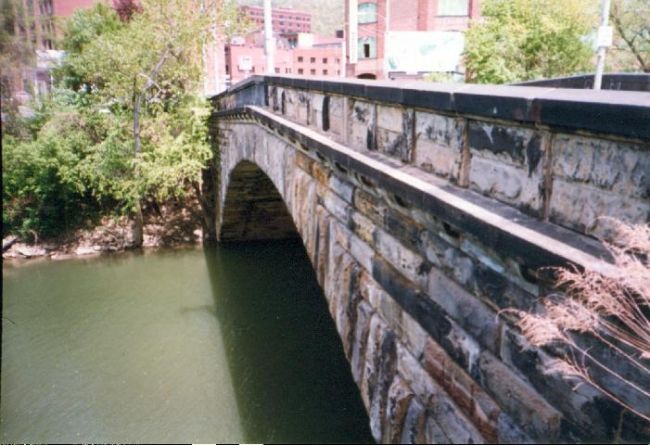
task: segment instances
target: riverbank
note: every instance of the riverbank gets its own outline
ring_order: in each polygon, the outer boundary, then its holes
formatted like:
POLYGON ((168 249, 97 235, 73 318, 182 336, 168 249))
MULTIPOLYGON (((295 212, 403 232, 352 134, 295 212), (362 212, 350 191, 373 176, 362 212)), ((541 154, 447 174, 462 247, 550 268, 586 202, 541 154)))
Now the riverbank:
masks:
MULTIPOLYGON (((89 229, 80 229, 56 238, 27 241, 16 238, 7 237, 3 239, 3 260, 20 260, 42 258, 49 258, 55 260, 125 251, 134 248, 132 234, 132 222, 126 217, 114 218, 106 217, 101 220, 99 225, 89 229)), ((201 244, 202 240, 202 231, 198 211, 190 210, 185 206, 171 204, 149 212, 144 215, 145 220, 143 248, 174 247, 201 244)))

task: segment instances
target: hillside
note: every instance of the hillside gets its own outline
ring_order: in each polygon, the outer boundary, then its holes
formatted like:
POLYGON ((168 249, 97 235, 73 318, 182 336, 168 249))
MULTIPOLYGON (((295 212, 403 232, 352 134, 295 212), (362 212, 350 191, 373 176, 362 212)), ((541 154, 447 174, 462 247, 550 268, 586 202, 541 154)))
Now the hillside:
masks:
MULTIPOLYGON (((289 8, 296 9, 312 13, 312 32, 322 35, 334 35, 335 29, 343 29, 344 0, 272 0, 272 7, 277 8, 289 8)), ((239 5, 247 5, 262 6, 264 0, 238 0, 239 5)))

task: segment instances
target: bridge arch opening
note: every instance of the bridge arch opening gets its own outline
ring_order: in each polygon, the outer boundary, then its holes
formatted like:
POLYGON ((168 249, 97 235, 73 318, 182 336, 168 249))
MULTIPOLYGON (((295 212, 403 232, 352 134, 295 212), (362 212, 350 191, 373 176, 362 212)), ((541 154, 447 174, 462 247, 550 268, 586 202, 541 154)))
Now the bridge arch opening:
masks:
POLYGON ((299 234, 283 199, 279 192, 269 177, 255 164, 249 161, 242 161, 231 171, 223 207, 219 236, 220 242, 241 241, 274 240, 299 238, 299 234))
POLYGON ((357 75, 358 80, 359 79, 371 79, 375 80, 377 78, 375 74, 371 73, 364 73, 357 75))

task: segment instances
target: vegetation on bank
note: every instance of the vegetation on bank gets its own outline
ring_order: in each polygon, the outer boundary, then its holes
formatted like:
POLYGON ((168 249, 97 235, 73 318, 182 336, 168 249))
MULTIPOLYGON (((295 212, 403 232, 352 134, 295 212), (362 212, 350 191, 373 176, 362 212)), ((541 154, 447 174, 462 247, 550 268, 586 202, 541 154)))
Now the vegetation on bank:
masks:
POLYGON ((485 0, 481 6, 482 21, 469 29, 466 34, 466 45, 465 49, 467 80, 476 83, 508 83, 539 78, 546 78, 568 75, 587 70, 593 53, 590 43, 585 37, 593 30, 597 15, 591 0, 485 0))
POLYGON ((34 105, 34 116, 6 123, 3 135, 3 236, 11 233, 26 237, 51 237, 86 224, 92 225, 104 215, 129 215, 134 221, 134 245, 142 244, 142 207, 160 205, 170 199, 177 200, 200 192, 201 173, 212 156, 207 137, 208 106, 202 95, 202 51, 219 27, 226 33, 237 28, 238 19, 234 3, 229 1, 144 0, 138 3, 126 1, 116 2, 117 10, 100 3, 91 9, 76 12, 66 25, 62 46, 67 51, 62 65, 55 70, 55 87, 50 97, 34 105))
MULTIPOLYGON (((595 57, 594 40, 600 21, 599 3, 588 0, 482 0, 481 5, 481 18, 474 23, 466 33, 465 61, 466 67, 466 82, 500 84, 536 79, 558 77, 593 72, 595 68, 595 57)), ((650 72, 650 3, 646 0, 613 0, 610 12, 610 23, 614 30, 614 41, 606 59, 608 71, 637 71, 650 72)), ((435 77, 431 80, 441 81, 435 77)))

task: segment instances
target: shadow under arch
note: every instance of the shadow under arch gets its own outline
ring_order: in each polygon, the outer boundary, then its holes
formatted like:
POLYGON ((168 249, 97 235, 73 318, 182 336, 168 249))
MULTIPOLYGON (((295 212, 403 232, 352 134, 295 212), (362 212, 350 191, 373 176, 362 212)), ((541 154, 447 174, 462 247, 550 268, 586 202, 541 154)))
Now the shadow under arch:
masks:
POLYGON ((229 370, 232 379, 245 442, 372 443, 368 417, 353 377, 325 298, 293 220, 282 197, 269 177, 254 162, 242 161, 231 171, 222 214, 222 223, 219 231, 221 243, 204 249, 213 293, 215 314, 224 339, 229 370))
POLYGON ((219 236, 220 242, 269 240, 300 238, 292 218, 282 197, 271 180, 261 168, 252 162, 248 161, 242 161, 230 172, 228 186, 224 201, 219 236))

